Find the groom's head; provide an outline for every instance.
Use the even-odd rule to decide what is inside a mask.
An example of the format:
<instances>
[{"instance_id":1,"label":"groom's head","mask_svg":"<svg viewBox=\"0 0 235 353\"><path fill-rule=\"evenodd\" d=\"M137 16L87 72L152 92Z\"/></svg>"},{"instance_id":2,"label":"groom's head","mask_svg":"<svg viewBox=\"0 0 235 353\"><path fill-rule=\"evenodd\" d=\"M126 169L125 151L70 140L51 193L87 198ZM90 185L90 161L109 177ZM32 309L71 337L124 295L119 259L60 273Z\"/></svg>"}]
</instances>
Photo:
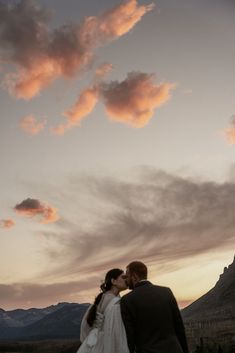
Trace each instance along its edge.
<instances>
[{"instance_id":1,"label":"groom's head","mask_svg":"<svg viewBox=\"0 0 235 353\"><path fill-rule=\"evenodd\" d=\"M138 282L142 280L146 280L147 278L147 268L145 264L139 261L134 261L129 264L126 269L126 281L129 288L129 289L133 289Z\"/></svg>"}]
</instances>

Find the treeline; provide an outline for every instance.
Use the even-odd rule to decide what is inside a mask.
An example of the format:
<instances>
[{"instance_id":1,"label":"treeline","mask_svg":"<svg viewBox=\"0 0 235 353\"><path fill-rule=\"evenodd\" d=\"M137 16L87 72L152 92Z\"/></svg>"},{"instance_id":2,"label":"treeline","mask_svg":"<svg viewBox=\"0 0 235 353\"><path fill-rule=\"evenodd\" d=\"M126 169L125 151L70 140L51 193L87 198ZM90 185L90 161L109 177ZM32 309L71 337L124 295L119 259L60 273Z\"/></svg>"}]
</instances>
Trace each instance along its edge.
<instances>
[{"instance_id":1,"label":"treeline","mask_svg":"<svg viewBox=\"0 0 235 353\"><path fill-rule=\"evenodd\" d=\"M235 353L235 342L230 342L222 344L219 344L215 342L208 343L204 343L203 339L201 337L200 342L201 343L194 348L193 353Z\"/></svg>"}]
</instances>

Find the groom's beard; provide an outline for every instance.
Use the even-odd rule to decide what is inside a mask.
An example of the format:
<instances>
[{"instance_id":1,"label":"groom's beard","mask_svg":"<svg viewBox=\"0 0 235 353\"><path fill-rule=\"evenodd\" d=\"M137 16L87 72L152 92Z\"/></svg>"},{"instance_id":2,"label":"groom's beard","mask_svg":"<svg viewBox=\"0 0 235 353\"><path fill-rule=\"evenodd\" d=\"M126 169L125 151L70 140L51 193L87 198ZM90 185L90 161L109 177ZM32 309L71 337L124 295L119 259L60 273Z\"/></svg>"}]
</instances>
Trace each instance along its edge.
<instances>
[{"instance_id":1,"label":"groom's beard","mask_svg":"<svg viewBox=\"0 0 235 353\"><path fill-rule=\"evenodd\" d=\"M128 288L132 290L134 289L134 284L132 280L130 279L128 282Z\"/></svg>"}]
</instances>

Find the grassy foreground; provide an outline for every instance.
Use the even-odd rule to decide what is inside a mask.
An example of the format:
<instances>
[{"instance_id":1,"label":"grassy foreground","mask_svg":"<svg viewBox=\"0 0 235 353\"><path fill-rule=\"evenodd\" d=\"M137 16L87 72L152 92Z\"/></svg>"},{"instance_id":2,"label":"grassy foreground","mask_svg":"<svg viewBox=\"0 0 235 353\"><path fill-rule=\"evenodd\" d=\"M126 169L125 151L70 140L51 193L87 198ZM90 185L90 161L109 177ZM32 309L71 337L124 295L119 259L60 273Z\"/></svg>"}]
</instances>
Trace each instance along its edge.
<instances>
[{"instance_id":1,"label":"grassy foreground","mask_svg":"<svg viewBox=\"0 0 235 353\"><path fill-rule=\"evenodd\" d=\"M80 344L80 340L46 340L44 341L22 341L10 342L4 341L0 342L0 352L3 353L29 353L27 352L34 353L76 353Z\"/></svg>"}]
</instances>

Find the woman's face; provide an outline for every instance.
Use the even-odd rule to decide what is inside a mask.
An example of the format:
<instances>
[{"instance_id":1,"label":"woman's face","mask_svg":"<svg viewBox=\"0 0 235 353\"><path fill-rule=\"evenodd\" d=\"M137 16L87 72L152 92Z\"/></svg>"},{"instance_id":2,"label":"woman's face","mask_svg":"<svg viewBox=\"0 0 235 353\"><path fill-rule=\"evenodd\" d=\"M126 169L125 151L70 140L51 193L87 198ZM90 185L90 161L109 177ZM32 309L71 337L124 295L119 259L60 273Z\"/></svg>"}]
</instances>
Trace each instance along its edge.
<instances>
[{"instance_id":1,"label":"woman's face","mask_svg":"<svg viewBox=\"0 0 235 353\"><path fill-rule=\"evenodd\" d=\"M124 273L120 274L117 278L118 279L113 279L112 281L113 285L121 291L125 290L129 287L127 287L126 279L126 275Z\"/></svg>"}]
</instances>

